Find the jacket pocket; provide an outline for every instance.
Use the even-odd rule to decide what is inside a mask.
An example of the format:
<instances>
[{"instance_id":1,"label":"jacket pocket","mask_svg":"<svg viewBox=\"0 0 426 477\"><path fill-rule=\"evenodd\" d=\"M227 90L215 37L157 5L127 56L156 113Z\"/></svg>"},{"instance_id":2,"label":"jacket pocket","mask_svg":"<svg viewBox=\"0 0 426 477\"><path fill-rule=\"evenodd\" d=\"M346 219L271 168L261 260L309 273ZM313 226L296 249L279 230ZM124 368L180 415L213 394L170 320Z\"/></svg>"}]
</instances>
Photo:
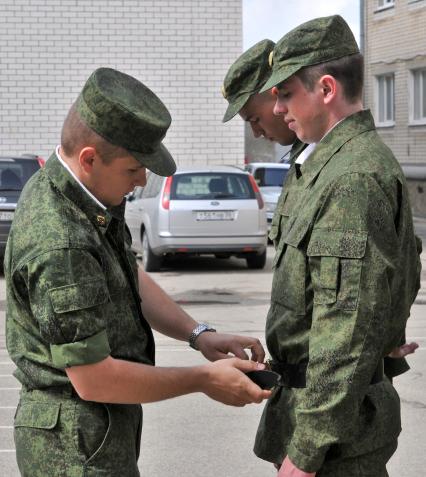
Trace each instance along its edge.
<instances>
[{"instance_id":1,"label":"jacket pocket","mask_svg":"<svg viewBox=\"0 0 426 477\"><path fill-rule=\"evenodd\" d=\"M362 267L362 260L365 254L367 239L367 232L350 232L337 230L319 229L314 229L307 249L308 260L314 294L314 304L325 305L335 303L339 309L348 310L355 310L358 305L359 289Z\"/></svg>"},{"instance_id":2,"label":"jacket pocket","mask_svg":"<svg viewBox=\"0 0 426 477\"><path fill-rule=\"evenodd\" d=\"M61 403L53 402L21 401L18 407L14 421L14 436L16 452L16 459L20 471L20 475L27 476L50 476L67 477L66 464L67 459L61 436L61 428L60 417Z\"/></svg>"},{"instance_id":3,"label":"jacket pocket","mask_svg":"<svg viewBox=\"0 0 426 477\"><path fill-rule=\"evenodd\" d=\"M105 281L101 279L94 280L88 280L56 288L53 288L49 290L50 299L55 313L65 313L93 307L106 303L109 298L109 293Z\"/></svg>"},{"instance_id":4,"label":"jacket pocket","mask_svg":"<svg viewBox=\"0 0 426 477\"><path fill-rule=\"evenodd\" d=\"M55 428L58 422L60 410L60 403L30 402L22 402L17 411L14 421L14 428L25 427L39 429L45 429L47 430Z\"/></svg>"},{"instance_id":5,"label":"jacket pocket","mask_svg":"<svg viewBox=\"0 0 426 477\"><path fill-rule=\"evenodd\" d=\"M280 237L280 232L284 223L282 223L284 214L283 210L286 200L288 193L287 191L283 191L280 196L275 210L271 224L271 228L269 234L269 238L273 243L276 248L278 244Z\"/></svg>"},{"instance_id":6,"label":"jacket pocket","mask_svg":"<svg viewBox=\"0 0 426 477\"><path fill-rule=\"evenodd\" d=\"M75 429L79 452L82 453L84 464L88 465L101 456L108 444L111 431L111 422L109 406L105 404L88 402L84 402L78 406L76 414L76 424Z\"/></svg>"},{"instance_id":7,"label":"jacket pocket","mask_svg":"<svg viewBox=\"0 0 426 477\"><path fill-rule=\"evenodd\" d=\"M353 433L351 441L342 445L343 457L348 457L366 454L383 447L389 443L396 440L401 430L400 400L397 393L390 383L386 380L376 385L368 387L368 392L360 405L357 426Z\"/></svg>"},{"instance_id":8,"label":"jacket pocket","mask_svg":"<svg viewBox=\"0 0 426 477\"><path fill-rule=\"evenodd\" d=\"M292 217L288 217L286 227L282 227L282 232L273 263L274 272L271 297L272 301L277 302L286 307L292 310L297 314L304 314L306 307L305 303L306 285L306 254L302 244L304 238L310 226L309 222Z\"/></svg>"}]
</instances>

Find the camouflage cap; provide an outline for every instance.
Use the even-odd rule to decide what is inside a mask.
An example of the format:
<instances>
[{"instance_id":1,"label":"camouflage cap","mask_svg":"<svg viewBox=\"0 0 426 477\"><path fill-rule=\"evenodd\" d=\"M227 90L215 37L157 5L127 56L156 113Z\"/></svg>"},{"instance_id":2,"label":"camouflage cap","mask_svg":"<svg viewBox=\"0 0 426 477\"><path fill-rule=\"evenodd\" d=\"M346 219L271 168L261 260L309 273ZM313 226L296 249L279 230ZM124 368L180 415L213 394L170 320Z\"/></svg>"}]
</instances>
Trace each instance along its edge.
<instances>
[{"instance_id":1,"label":"camouflage cap","mask_svg":"<svg viewBox=\"0 0 426 477\"><path fill-rule=\"evenodd\" d=\"M229 104L222 121L226 122L233 118L244 106L252 95L258 93L269 77L271 73L268 59L274 47L275 43L270 40L266 39L257 43L241 55L230 67L225 77L222 89L222 94Z\"/></svg>"},{"instance_id":2,"label":"camouflage cap","mask_svg":"<svg viewBox=\"0 0 426 477\"><path fill-rule=\"evenodd\" d=\"M76 107L81 118L86 124L90 128L110 143L124 148L143 165L155 173L162 176L170 176L176 171L176 165L170 153L162 143L171 122L171 117L168 110L159 98L147 87L131 76L110 68L99 68L92 73L85 84L77 100Z\"/></svg>"},{"instance_id":3,"label":"camouflage cap","mask_svg":"<svg viewBox=\"0 0 426 477\"><path fill-rule=\"evenodd\" d=\"M359 53L359 49L351 29L342 17L338 15L317 18L302 24L292 30L279 40L275 47L271 58L272 74L261 91L265 91L284 81L304 67L319 64L354 54Z\"/></svg>"}]
</instances>

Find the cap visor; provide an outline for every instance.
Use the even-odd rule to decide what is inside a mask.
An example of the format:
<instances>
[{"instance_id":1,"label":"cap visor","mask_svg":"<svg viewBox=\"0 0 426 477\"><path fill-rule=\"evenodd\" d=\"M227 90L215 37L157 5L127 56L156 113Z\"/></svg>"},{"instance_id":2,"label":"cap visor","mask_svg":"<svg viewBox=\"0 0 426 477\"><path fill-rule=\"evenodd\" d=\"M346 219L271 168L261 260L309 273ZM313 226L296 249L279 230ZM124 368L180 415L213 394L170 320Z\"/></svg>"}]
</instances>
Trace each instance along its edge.
<instances>
[{"instance_id":1,"label":"cap visor","mask_svg":"<svg viewBox=\"0 0 426 477\"><path fill-rule=\"evenodd\" d=\"M223 118L222 121L224 123L228 121L234 117L244 106L247 102L250 97L250 96L255 93L245 93L240 96L234 101L230 102Z\"/></svg>"},{"instance_id":2,"label":"cap visor","mask_svg":"<svg viewBox=\"0 0 426 477\"><path fill-rule=\"evenodd\" d=\"M284 66L272 72L270 77L261 90L260 93L262 93L276 86L280 83L286 80L291 76L301 69L301 65L284 65Z\"/></svg>"},{"instance_id":3,"label":"cap visor","mask_svg":"<svg viewBox=\"0 0 426 477\"><path fill-rule=\"evenodd\" d=\"M176 170L176 164L171 155L167 149L162 143L159 148L156 152L149 154L133 151L129 151L131 155L135 157L138 161L141 164L157 175L168 177L174 174Z\"/></svg>"}]
</instances>

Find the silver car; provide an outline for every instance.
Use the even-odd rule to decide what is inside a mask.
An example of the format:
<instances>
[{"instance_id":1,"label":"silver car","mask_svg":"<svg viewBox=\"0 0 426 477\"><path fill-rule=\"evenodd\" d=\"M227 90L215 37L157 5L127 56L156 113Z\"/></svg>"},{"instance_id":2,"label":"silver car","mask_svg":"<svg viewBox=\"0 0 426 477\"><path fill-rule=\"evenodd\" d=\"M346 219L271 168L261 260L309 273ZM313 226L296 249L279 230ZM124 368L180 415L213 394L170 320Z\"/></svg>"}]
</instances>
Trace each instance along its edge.
<instances>
[{"instance_id":1,"label":"silver car","mask_svg":"<svg viewBox=\"0 0 426 477\"><path fill-rule=\"evenodd\" d=\"M269 230L278 200L281 193L284 180L290 167L290 165L286 163L266 163L254 162L246 165L245 169L254 176L256 182L263 196L265 202L268 226Z\"/></svg>"},{"instance_id":2,"label":"silver car","mask_svg":"<svg viewBox=\"0 0 426 477\"><path fill-rule=\"evenodd\" d=\"M264 267L266 261L267 231L266 215L262 196L252 176L236 167L228 166L213 166L202 168L181 169L168 179L151 173L144 188L137 188L128 198L125 217L132 236L134 252L142 254L145 271L156 271L160 269L163 259L166 255L181 254L192 255L213 254L218 258L226 258L233 256L245 259L249 268L260 269Z\"/></svg>"}]
</instances>

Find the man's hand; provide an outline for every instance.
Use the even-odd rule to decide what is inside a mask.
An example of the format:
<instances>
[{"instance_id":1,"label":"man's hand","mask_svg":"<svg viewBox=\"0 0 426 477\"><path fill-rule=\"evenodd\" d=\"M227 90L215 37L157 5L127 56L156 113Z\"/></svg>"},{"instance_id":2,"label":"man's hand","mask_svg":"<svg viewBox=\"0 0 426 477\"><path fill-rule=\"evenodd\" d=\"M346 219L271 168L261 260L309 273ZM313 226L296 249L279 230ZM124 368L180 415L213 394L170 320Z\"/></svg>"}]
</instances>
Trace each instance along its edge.
<instances>
[{"instance_id":1,"label":"man's hand","mask_svg":"<svg viewBox=\"0 0 426 477\"><path fill-rule=\"evenodd\" d=\"M316 473L308 473L301 470L296 467L291 461L287 456L278 472L277 477L315 477Z\"/></svg>"},{"instance_id":2,"label":"man's hand","mask_svg":"<svg viewBox=\"0 0 426 477\"><path fill-rule=\"evenodd\" d=\"M393 349L391 353L390 352L388 356L392 358L402 358L410 354L413 354L418 347L419 347L418 343L414 342L412 342L403 345L399 347Z\"/></svg>"},{"instance_id":3,"label":"man's hand","mask_svg":"<svg viewBox=\"0 0 426 477\"><path fill-rule=\"evenodd\" d=\"M265 352L263 347L259 340L255 338L233 335L211 332L202 332L196 340L196 345L207 359L211 361L215 361L219 359L230 358L233 356L232 355L244 360L250 359L244 349L250 349L251 353L251 360L262 363L265 357Z\"/></svg>"},{"instance_id":4,"label":"man's hand","mask_svg":"<svg viewBox=\"0 0 426 477\"><path fill-rule=\"evenodd\" d=\"M247 404L254 403L259 403L263 400L271 396L271 391L263 390L251 381L245 374L250 371L264 369L264 365L246 360L241 360L237 358L232 358L217 361L204 365L203 367L207 373L207 378L203 379L201 391L211 398L225 404L242 407Z\"/></svg>"}]
</instances>

